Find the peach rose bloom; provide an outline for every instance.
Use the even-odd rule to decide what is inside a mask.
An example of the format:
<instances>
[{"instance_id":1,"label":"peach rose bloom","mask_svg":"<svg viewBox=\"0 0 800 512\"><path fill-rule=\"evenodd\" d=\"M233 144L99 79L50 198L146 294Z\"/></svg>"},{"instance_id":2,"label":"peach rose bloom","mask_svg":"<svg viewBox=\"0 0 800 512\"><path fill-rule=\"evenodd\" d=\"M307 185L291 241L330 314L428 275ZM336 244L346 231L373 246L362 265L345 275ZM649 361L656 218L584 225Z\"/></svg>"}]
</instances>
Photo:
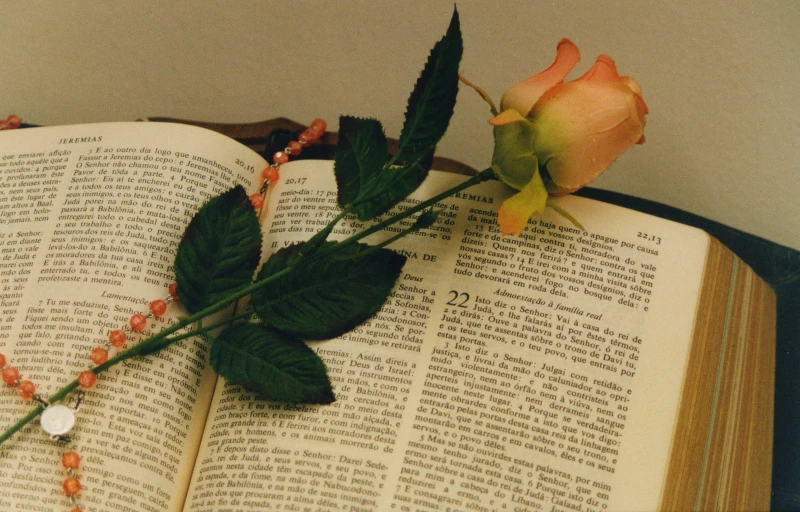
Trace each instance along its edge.
<instances>
[{"instance_id":1,"label":"peach rose bloom","mask_svg":"<svg viewBox=\"0 0 800 512\"><path fill-rule=\"evenodd\" d=\"M500 179L521 192L506 201L500 208L498 219L503 234L516 234L523 230L531 214L543 212L549 194L562 194L572 192L586 185L609 167L613 161L633 144L644 142L645 115L648 111L638 85L632 78L619 75L611 57L601 55L587 73L574 81L562 82L579 60L579 51L571 41L564 39L559 43L555 61L548 69L511 87L502 97L501 112L490 121L495 127L495 151L492 168Z\"/></svg>"}]
</instances>

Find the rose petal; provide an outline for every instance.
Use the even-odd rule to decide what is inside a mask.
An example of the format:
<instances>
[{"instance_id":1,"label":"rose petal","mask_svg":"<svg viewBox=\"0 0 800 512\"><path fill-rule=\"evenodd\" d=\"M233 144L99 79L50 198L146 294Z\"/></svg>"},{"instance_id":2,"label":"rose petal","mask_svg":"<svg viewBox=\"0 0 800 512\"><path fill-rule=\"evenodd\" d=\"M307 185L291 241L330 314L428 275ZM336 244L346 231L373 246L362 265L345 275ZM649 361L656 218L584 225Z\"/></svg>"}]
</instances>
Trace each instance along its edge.
<instances>
[{"instance_id":1,"label":"rose petal","mask_svg":"<svg viewBox=\"0 0 800 512\"><path fill-rule=\"evenodd\" d=\"M526 117L538 99L549 89L564 80L580 59L580 53L576 45L567 39L562 39L557 46L557 55L552 65L545 70L513 86L506 91L501 100L501 110L514 109Z\"/></svg>"},{"instance_id":2,"label":"rose petal","mask_svg":"<svg viewBox=\"0 0 800 512\"><path fill-rule=\"evenodd\" d=\"M608 168L615 159L642 137L644 127L643 114L638 111L638 102L635 95L625 84L600 81L572 81L553 88L537 104L531 119L536 133L533 150L540 163L545 163L549 176L559 188L574 189L584 186Z\"/></svg>"},{"instance_id":3,"label":"rose petal","mask_svg":"<svg viewBox=\"0 0 800 512\"><path fill-rule=\"evenodd\" d=\"M649 110L644 100L640 86L632 77L626 76L621 76L619 81L630 89L634 93L637 103L637 110L640 120L643 125L645 124L645 115L649 113Z\"/></svg>"},{"instance_id":4,"label":"rose petal","mask_svg":"<svg viewBox=\"0 0 800 512\"><path fill-rule=\"evenodd\" d=\"M525 227L531 216L535 213L542 213L546 206L548 195L537 169L530 182L518 193L512 196L503 202L498 212L498 222L502 235L516 234L520 233Z\"/></svg>"},{"instance_id":5,"label":"rose petal","mask_svg":"<svg viewBox=\"0 0 800 512\"><path fill-rule=\"evenodd\" d=\"M614 61L608 55L600 55L593 66L582 76L575 80L580 81L602 81L615 82L619 81L620 77L617 71Z\"/></svg>"}]
</instances>

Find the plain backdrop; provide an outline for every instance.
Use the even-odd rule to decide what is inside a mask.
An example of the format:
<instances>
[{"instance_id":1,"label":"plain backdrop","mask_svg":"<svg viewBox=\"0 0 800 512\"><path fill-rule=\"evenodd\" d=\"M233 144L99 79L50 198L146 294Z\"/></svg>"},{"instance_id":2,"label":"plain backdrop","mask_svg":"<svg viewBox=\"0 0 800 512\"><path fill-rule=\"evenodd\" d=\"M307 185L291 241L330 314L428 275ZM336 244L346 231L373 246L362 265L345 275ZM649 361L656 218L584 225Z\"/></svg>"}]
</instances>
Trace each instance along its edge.
<instances>
[{"instance_id":1,"label":"plain backdrop","mask_svg":"<svg viewBox=\"0 0 800 512\"><path fill-rule=\"evenodd\" d=\"M15 112L27 122L48 125L127 120L150 116L168 116L216 122L253 122L281 116L305 123L323 116L335 130L339 114L367 116L382 120L388 136L399 136L407 97L433 44L444 34L454 7L453 1L228 1L206 2L104 1L26 2L0 0L4 28L0 50L0 118ZM579 46L583 58L570 78L580 76L601 52L612 56L622 74L632 75L640 84L651 113L647 119L646 144L630 149L593 185L672 205L797 249L800 245L800 4L796 0L660 1L514 1L458 1L465 49L461 70L470 80L484 87L497 100L508 86L550 65L559 39L569 37ZM473 91L462 88L451 127L437 153L482 169L490 163L492 145L488 108Z\"/></svg>"}]
</instances>

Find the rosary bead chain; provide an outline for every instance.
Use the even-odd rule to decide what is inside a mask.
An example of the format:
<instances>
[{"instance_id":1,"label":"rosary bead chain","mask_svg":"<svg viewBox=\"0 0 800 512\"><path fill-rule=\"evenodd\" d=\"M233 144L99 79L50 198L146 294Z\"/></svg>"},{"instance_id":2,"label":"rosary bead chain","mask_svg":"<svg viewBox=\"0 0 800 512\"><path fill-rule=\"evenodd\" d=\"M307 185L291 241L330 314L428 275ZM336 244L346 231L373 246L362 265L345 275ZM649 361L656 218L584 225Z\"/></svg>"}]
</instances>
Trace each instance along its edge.
<instances>
[{"instance_id":1,"label":"rosary bead chain","mask_svg":"<svg viewBox=\"0 0 800 512\"><path fill-rule=\"evenodd\" d=\"M169 288L169 294L162 299L157 299L151 302L146 315L139 313L132 315L128 326L110 331L108 339L103 346L94 347L90 355L91 361L98 366L107 362L109 358L109 347L120 348L124 346L127 341L129 332L138 332L144 330L148 319L161 317L165 314L168 306L173 300L178 300L177 289L177 283L173 283ZM22 398L36 400L45 410L52 405L35 394L35 386L30 380L22 380L18 369L9 365L5 355L0 352L0 374L3 380L8 386L17 388L17 392ZM66 470L67 476L62 484L62 490L74 508L69 512L82 512L82 508L77 503L77 497L81 490L81 483L75 474L80 464L80 457L76 451L67 451L62 456L62 464ZM90 388L94 386L97 380L97 376L91 369L80 372L77 381L82 388ZM70 442L66 433L62 435L51 435L52 439L59 441ZM82 399L82 390L74 407L73 412L77 411ZM56 405L63 410L67 408L61 405Z\"/></svg>"},{"instance_id":2,"label":"rosary bead chain","mask_svg":"<svg viewBox=\"0 0 800 512\"><path fill-rule=\"evenodd\" d=\"M148 319L162 317L166 312L169 304L174 300L178 300L177 291L177 282L169 286L169 294L162 299L156 299L149 304L149 310L146 314L138 313L131 316L127 325L120 329L116 329L109 332L108 339L104 344L93 349L90 356L91 361L98 366L107 362L110 358L109 349L123 347L128 339L128 333L132 332L139 333L145 329ZM81 387L90 388L94 386L97 380L96 375L90 370L79 373L78 382Z\"/></svg>"},{"instance_id":3,"label":"rosary bead chain","mask_svg":"<svg viewBox=\"0 0 800 512\"><path fill-rule=\"evenodd\" d=\"M19 395L24 399L28 400L33 399L39 402L39 397L35 395L35 385L30 380L22 380L20 373L16 368L7 364L7 360L3 354L0 354L0 368L3 382L10 387L16 387Z\"/></svg>"},{"instance_id":4,"label":"rosary bead chain","mask_svg":"<svg viewBox=\"0 0 800 512\"><path fill-rule=\"evenodd\" d=\"M51 405L35 394L35 386L31 381L19 379L19 371L15 368L8 365L5 355L0 354L0 366L4 382L9 386L16 387L20 396L26 399L33 399L40 403L45 408ZM75 470L79 467L80 459L79 455L73 451L65 453L62 457L62 464L67 472L67 477L62 484L62 489L65 495L70 500L71 506L76 507L77 496L81 488L80 482L74 474ZM70 512L82 512L80 508L73 508Z\"/></svg>"},{"instance_id":5,"label":"rosary bead chain","mask_svg":"<svg viewBox=\"0 0 800 512\"><path fill-rule=\"evenodd\" d=\"M69 451L62 456L62 464L66 470L67 476L62 485L63 492L69 499L72 505L75 506L76 500L76 496L80 493L81 487L79 479L74 475L80 464L80 457L77 452Z\"/></svg>"},{"instance_id":6,"label":"rosary bead chain","mask_svg":"<svg viewBox=\"0 0 800 512\"><path fill-rule=\"evenodd\" d=\"M264 200L269 184L276 182L279 178L279 166L288 162L291 156L296 156L300 154L305 146L311 145L317 142L324 134L328 124L322 119L318 118L313 121L310 126L300 133L297 140L289 142L284 150L275 152L272 157L273 163L265 168L262 172L262 178L263 182L259 192L250 195L249 198L254 208L260 210L264 204Z\"/></svg>"}]
</instances>

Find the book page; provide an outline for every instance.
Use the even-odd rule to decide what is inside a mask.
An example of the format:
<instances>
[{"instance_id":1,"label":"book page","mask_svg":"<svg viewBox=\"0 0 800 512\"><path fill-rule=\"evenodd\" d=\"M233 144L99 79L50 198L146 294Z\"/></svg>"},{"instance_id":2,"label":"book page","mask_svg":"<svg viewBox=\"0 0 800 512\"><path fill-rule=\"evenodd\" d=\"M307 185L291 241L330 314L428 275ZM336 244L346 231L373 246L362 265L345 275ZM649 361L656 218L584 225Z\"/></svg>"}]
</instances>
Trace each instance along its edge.
<instances>
[{"instance_id":1,"label":"book page","mask_svg":"<svg viewBox=\"0 0 800 512\"><path fill-rule=\"evenodd\" d=\"M650 510L659 505L708 240L706 234L685 226L578 197L561 197L558 204L580 219L586 230L577 229L550 209L517 237L501 237L496 225L496 210L509 192L502 183L490 181L439 204L440 218L434 227L402 239L395 247L409 258L396 287L382 310L371 320L339 339L311 344L327 364L338 402L325 406L264 402L232 385L218 386L185 508L188 512L277 509L402 510ZM282 182L270 199L268 246L273 250L309 236L337 214L331 162L296 162L282 167ZM405 208L465 178L434 172L415 196L397 207ZM364 226L350 217L334 231L340 238ZM390 237L411 222L380 235Z\"/></svg>"},{"instance_id":2,"label":"book page","mask_svg":"<svg viewBox=\"0 0 800 512\"><path fill-rule=\"evenodd\" d=\"M178 242L193 213L205 200L237 183L254 183L265 164L255 153L229 139L196 127L155 123L118 123L18 130L0 133L0 351L44 399L91 366L90 351L103 344L111 330L122 328L134 313L147 313L150 301L168 296L167 288L174 279L172 267ZM100 375L95 387L84 394L68 447L83 457L78 473L82 488L79 501L87 511L171 511L180 509L215 380L207 362L207 344L188 339L151 356L131 359ZM65 476L60 458L66 447L51 441L35 422L0 447L0 510L54 510L68 507L61 486ZM0 399L0 429L7 429L34 407L17 396L16 391L4 386ZM173 322L181 307L171 305L166 316L149 321L142 335L129 335L128 346Z\"/></svg>"}]
</instances>

